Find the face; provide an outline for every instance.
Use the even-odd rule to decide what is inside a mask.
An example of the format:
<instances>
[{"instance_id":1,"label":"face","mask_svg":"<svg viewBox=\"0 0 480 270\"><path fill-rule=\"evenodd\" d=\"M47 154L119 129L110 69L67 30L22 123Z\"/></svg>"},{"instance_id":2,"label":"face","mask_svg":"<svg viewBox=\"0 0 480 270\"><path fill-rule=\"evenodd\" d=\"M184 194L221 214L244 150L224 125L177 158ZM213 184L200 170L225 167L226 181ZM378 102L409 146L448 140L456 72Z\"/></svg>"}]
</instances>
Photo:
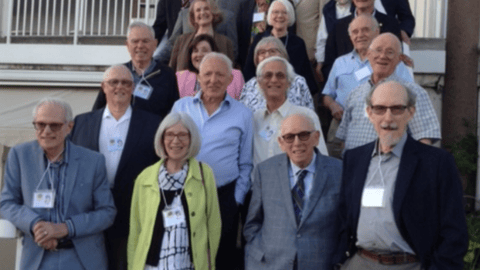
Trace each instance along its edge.
<instances>
[{"instance_id":1,"label":"face","mask_svg":"<svg viewBox=\"0 0 480 270\"><path fill-rule=\"evenodd\" d=\"M372 68L374 76L378 79L382 79L387 77L394 73L396 67L400 60L400 52L399 43L398 39L394 36L390 34L383 34L374 39L368 51L367 56Z\"/></svg>"},{"instance_id":2,"label":"face","mask_svg":"<svg viewBox=\"0 0 480 270\"><path fill-rule=\"evenodd\" d=\"M257 65L265 59L266 59L272 56L281 56L280 50L276 47L274 43L269 43L261 47L257 50Z\"/></svg>"},{"instance_id":3,"label":"face","mask_svg":"<svg viewBox=\"0 0 480 270\"><path fill-rule=\"evenodd\" d=\"M383 115L377 113L371 107L367 107L367 114L377 133L382 147L392 147L396 145L406 131L406 127L408 123L413 116L415 111L414 107L408 108L401 113L397 115L392 114L392 109L387 109ZM407 92L402 86L394 82L387 82L377 87L372 96L371 100L372 106L405 106L407 103Z\"/></svg>"},{"instance_id":4,"label":"face","mask_svg":"<svg viewBox=\"0 0 480 270\"><path fill-rule=\"evenodd\" d=\"M66 123L65 113L62 107L57 105L46 103L38 108L34 121L37 127L36 130L36 137L39 144L46 153L49 154L56 155L60 153L64 146L65 138L70 132L73 126L73 122ZM44 125L46 124L53 124L53 126L57 126L59 130L52 130L52 125ZM43 129L38 127L43 126Z\"/></svg>"},{"instance_id":5,"label":"face","mask_svg":"<svg viewBox=\"0 0 480 270\"><path fill-rule=\"evenodd\" d=\"M200 41L195 47L192 51L191 60L194 67L198 70L201 62L203 58L207 53L212 52L212 49L210 45L207 41Z\"/></svg>"},{"instance_id":6,"label":"face","mask_svg":"<svg viewBox=\"0 0 480 270\"><path fill-rule=\"evenodd\" d=\"M267 0L256 0L256 3L258 7L258 12L267 12L269 7L269 3L267 3Z\"/></svg>"},{"instance_id":7,"label":"face","mask_svg":"<svg viewBox=\"0 0 480 270\"><path fill-rule=\"evenodd\" d=\"M335 0L336 2L342 5L346 4L351 2L351 0Z\"/></svg>"},{"instance_id":8,"label":"face","mask_svg":"<svg viewBox=\"0 0 480 270\"><path fill-rule=\"evenodd\" d=\"M287 11L285 7L282 3L278 2L274 2L271 6L272 11L268 22L273 28L278 29L287 29L289 20L288 16Z\"/></svg>"},{"instance_id":9,"label":"face","mask_svg":"<svg viewBox=\"0 0 480 270\"><path fill-rule=\"evenodd\" d=\"M363 51L367 50L372 41L378 34L378 29L375 31L372 30L372 21L368 18L364 16L360 16L352 21L350 28L350 38L354 46L357 51Z\"/></svg>"},{"instance_id":10,"label":"face","mask_svg":"<svg viewBox=\"0 0 480 270\"><path fill-rule=\"evenodd\" d=\"M143 62L150 61L154 52L156 48L157 42L148 29L143 27L136 27L131 30L126 43L130 56L133 62Z\"/></svg>"},{"instance_id":11,"label":"face","mask_svg":"<svg viewBox=\"0 0 480 270\"><path fill-rule=\"evenodd\" d=\"M274 61L266 64L264 66L261 78L259 78L259 82L260 86L263 91L268 105L268 101L273 99L276 100L285 100L286 96L285 94L288 88L287 73L286 68L282 62L278 61Z\"/></svg>"},{"instance_id":12,"label":"face","mask_svg":"<svg viewBox=\"0 0 480 270\"><path fill-rule=\"evenodd\" d=\"M278 142L282 150L286 153L290 160L292 162L296 165L301 168L305 168L311 161L313 157L314 148L318 143L320 134L317 130L311 133L307 140L304 141L299 138L299 136L295 136L293 142L289 143L282 136L293 134L298 134L304 132L310 132L314 130L314 129L304 117L299 115L294 115L284 120L281 127L281 135L278 139Z\"/></svg>"},{"instance_id":13,"label":"face","mask_svg":"<svg viewBox=\"0 0 480 270\"><path fill-rule=\"evenodd\" d=\"M353 0L353 3L356 5L354 6L360 9L369 8L375 7L374 6L374 1L376 0Z\"/></svg>"},{"instance_id":14,"label":"face","mask_svg":"<svg viewBox=\"0 0 480 270\"><path fill-rule=\"evenodd\" d=\"M211 11L211 9L210 4L204 1L196 1L193 8L194 14L194 21L196 25L203 26L209 25L212 23L213 17Z\"/></svg>"},{"instance_id":15,"label":"face","mask_svg":"<svg viewBox=\"0 0 480 270\"><path fill-rule=\"evenodd\" d=\"M186 156L190 143L190 136L189 131L180 123L178 123L166 129L163 136L164 144L164 148L169 160L178 161L183 160Z\"/></svg>"},{"instance_id":16,"label":"face","mask_svg":"<svg viewBox=\"0 0 480 270\"><path fill-rule=\"evenodd\" d=\"M227 87L233 79L232 73L228 74L228 65L222 60L214 57L206 60L200 67L200 71L198 77L203 94L204 97L209 98L219 98L223 99L225 95Z\"/></svg>"},{"instance_id":17,"label":"face","mask_svg":"<svg viewBox=\"0 0 480 270\"><path fill-rule=\"evenodd\" d=\"M101 85L106 97L107 104L130 104L131 98L134 88L132 78L129 70L121 67L111 69L105 76L106 78L101 84Z\"/></svg>"}]
</instances>

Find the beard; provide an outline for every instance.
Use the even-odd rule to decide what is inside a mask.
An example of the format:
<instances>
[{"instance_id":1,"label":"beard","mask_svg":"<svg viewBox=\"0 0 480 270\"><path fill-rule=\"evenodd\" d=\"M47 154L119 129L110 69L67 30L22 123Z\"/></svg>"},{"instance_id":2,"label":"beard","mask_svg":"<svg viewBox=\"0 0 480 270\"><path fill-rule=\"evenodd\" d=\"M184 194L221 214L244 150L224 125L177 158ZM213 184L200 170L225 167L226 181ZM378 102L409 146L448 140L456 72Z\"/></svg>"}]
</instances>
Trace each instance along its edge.
<instances>
[{"instance_id":1,"label":"beard","mask_svg":"<svg viewBox=\"0 0 480 270\"><path fill-rule=\"evenodd\" d=\"M403 132L400 136L396 136L396 134L392 134L390 133L379 138L380 142L382 146L393 148L396 144L398 144L401 139L403 135ZM383 129L386 129L394 131L398 129L398 125L395 123L385 124L387 123L383 123L379 126Z\"/></svg>"}]
</instances>

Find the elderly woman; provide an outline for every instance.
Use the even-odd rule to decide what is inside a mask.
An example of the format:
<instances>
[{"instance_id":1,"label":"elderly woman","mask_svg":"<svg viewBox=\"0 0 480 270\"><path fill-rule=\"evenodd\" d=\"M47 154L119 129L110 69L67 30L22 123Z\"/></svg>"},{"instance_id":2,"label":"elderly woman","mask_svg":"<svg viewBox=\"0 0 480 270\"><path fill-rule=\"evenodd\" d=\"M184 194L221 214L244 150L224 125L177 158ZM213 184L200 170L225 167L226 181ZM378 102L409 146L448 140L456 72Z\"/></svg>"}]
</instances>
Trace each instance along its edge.
<instances>
[{"instance_id":1,"label":"elderly woman","mask_svg":"<svg viewBox=\"0 0 480 270\"><path fill-rule=\"evenodd\" d=\"M194 157L198 154L201 144L201 139L196 125L187 114L179 112L167 115L160 125L156 133L154 144L157 155L161 157L160 161L144 170L136 179L132 201L127 256L129 270L183 269L215 269L215 259L220 239L221 222L215 182L212 171L207 164L196 161Z\"/></svg>"},{"instance_id":2,"label":"elderly woman","mask_svg":"<svg viewBox=\"0 0 480 270\"><path fill-rule=\"evenodd\" d=\"M312 96L318 91L317 85L313 74L313 70L306 51L305 42L299 37L293 33L288 33L288 27L293 25L295 22L295 13L292 4L287 0L275 0L270 6L267 16L267 22L271 27L264 32L256 35L253 42L250 47L243 71L244 79L248 80L255 76L254 53L255 48L260 40L265 37L273 36L281 40L285 46L291 63L294 68L295 72L305 78Z\"/></svg>"},{"instance_id":3,"label":"elderly woman","mask_svg":"<svg viewBox=\"0 0 480 270\"><path fill-rule=\"evenodd\" d=\"M277 56L273 56L261 62L257 68L258 88L266 100L266 107L255 112L254 117L254 157L253 161L255 165L275 155L282 153L277 141L282 120L288 116L294 114L302 114L306 115L311 119L313 119L316 130L320 130L321 126L319 118L314 111L308 108L292 104L287 98L289 90L289 86L294 79L295 74L291 65L286 59ZM320 152L324 155L328 155L328 153L323 136L319 139L318 147Z\"/></svg>"},{"instance_id":4,"label":"elderly woman","mask_svg":"<svg viewBox=\"0 0 480 270\"><path fill-rule=\"evenodd\" d=\"M214 39L210 35L202 34L194 38L189 46L188 53L188 69L176 72L180 97L190 96L194 96L201 88L197 78L198 76L200 63L206 54L213 51L218 52ZM240 98L240 94L244 85L244 80L241 71L234 69L232 71L233 79L227 88L227 92L229 95L237 100Z\"/></svg>"},{"instance_id":5,"label":"elderly woman","mask_svg":"<svg viewBox=\"0 0 480 270\"><path fill-rule=\"evenodd\" d=\"M207 34L213 37L218 48L218 51L223 53L229 57L234 63L234 53L232 41L227 37L214 31L214 28L224 19L216 4L211 0L196 0L190 5L189 12L189 23L195 28L195 32L183 34L176 39L171 55L169 66L175 71L180 71L188 68L188 49L191 42L196 36L203 34Z\"/></svg>"},{"instance_id":6,"label":"elderly woman","mask_svg":"<svg viewBox=\"0 0 480 270\"><path fill-rule=\"evenodd\" d=\"M314 104L307 84L304 77L294 74L293 80L290 82L287 98L291 103L295 105L307 107L314 110ZM254 52L255 66L264 60L272 56L279 56L288 60L288 55L284 45L278 38L272 37L264 37L257 45ZM240 96L240 101L248 108L254 112L259 109L264 108L266 104L264 96L258 91L258 82L256 77L252 77L245 85Z\"/></svg>"}]
</instances>

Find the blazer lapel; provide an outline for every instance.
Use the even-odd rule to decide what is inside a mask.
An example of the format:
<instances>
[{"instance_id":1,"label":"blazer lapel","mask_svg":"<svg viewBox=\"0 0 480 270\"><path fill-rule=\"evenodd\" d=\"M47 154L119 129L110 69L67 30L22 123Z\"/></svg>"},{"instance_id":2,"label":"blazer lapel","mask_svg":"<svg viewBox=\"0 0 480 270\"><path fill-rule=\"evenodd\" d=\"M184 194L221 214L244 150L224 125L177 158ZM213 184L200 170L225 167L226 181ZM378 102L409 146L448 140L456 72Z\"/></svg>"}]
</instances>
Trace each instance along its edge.
<instances>
[{"instance_id":1,"label":"blazer lapel","mask_svg":"<svg viewBox=\"0 0 480 270\"><path fill-rule=\"evenodd\" d=\"M411 181L412 181L412 177L418 162L418 157L416 153L416 149L414 148L413 139L409 135L404 147L398 170L393 198L393 209L395 220L399 220L400 210L402 204L406 194Z\"/></svg>"},{"instance_id":2,"label":"blazer lapel","mask_svg":"<svg viewBox=\"0 0 480 270\"><path fill-rule=\"evenodd\" d=\"M278 165L278 168L273 168L275 174L274 181L278 181L281 191L281 196L286 205L285 205L287 210L287 214L290 218L289 219L292 224L295 228L297 227L295 214L294 213L292 198L288 168L288 158L285 153L284 156Z\"/></svg>"},{"instance_id":3,"label":"blazer lapel","mask_svg":"<svg viewBox=\"0 0 480 270\"><path fill-rule=\"evenodd\" d=\"M318 151L317 152L316 164L315 169L315 178L312 184L312 188L311 190L309 199L304 208L302 215L301 221L299 225L299 229L303 225L304 221L309 216L316 205L318 201L322 195L326 184L327 179L327 175L325 167L325 162L324 157L320 155Z\"/></svg>"},{"instance_id":4,"label":"blazer lapel","mask_svg":"<svg viewBox=\"0 0 480 270\"><path fill-rule=\"evenodd\" d=\"M104 109L100 109L96 111L95 111L93 115L92 124L91 126L94 127L89 131L85 131L88 132L90 136L85 137L90 138L92 141L93 150L99 152L99 142L100 128L101 126Z\"/></svg>"},{"instance_id":5,"label":"blazer lapel","mask_svg":"<svg viewBox=\"0 0 480 270\"><path fill-rule=\"evenodd\" d=\"M73 190L74 188L78 170L79 163L78 159L81 158L78 156L76 151L72 151L71 147L75 147L74 144L68 141L66 142L70 144L68 148L69 162L66 169L65 178L66 176L65 183L65 187L63 201L64 199L64 216L66 216L68 207L69 209L69 204Z\"/></svg>"},{"instance_id":6,"label":"blazer lapel","mask_svg":"<svg viewBox=\"0 0 480 270\"><path fill-rule=\"evenodd\" d=\"M375 146L375 142L369 145L369 147L364 148L364 150L358 158L357 161L358 162L356 167L359 174L353 175L354 179L349 180L352 185L351 189L352 193L352 205L357 207L353 207L352 215L353 213L353 219L357 224L358 222L361 205L361 198L366 179L367 176L373 150Z\"/></svg>"},{"instance_id":7,"label":"blazer lapel","mask_svg":"<svg viewBox=\"0 0 480 270\"><path fill-rule=\"evenodd\" d=\"M144 126L144 122L136 112L137 111L133 110L128 130L124 149L123 149L121 157L117 169L118 167L115 177L115 185L121 185L120 181L116 181L121 179L121 175L123 168L125 168L127 163L129 162L129 158L135 150L135 148L142 135Z\"/></svg>"}]
</instances>

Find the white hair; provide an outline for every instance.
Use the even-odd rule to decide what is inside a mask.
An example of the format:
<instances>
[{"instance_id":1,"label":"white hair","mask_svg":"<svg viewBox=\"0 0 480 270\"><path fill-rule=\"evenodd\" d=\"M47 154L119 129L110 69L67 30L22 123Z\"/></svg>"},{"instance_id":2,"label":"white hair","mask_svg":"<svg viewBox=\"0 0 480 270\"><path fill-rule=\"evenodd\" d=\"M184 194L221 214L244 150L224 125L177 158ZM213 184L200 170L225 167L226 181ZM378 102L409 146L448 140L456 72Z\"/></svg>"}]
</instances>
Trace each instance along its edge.
<instances>
[{"instance_id":1,"label":"white hair","mask_svg":"<svg viewBox=\"0 0 480 270\"><path fill-rule=\"evenodd\" d=\"M32 112L33 118L35 119L39 108L47 104L58 106L62 108L64 112L65 122L69 122L73 121L73 114L71 106L65 101L62 99L55 97L46 97L44 98L43 98L37 103Z\"/></svg>"},{"instance_id":2,"label":"white hair","mask_svg":"<svg viewBox=\"0 0 480 270\"><path fill-rule=\"evenodd\" d=\"M199 71L201 72L202 67L205 62L209 59L214 58L219 59L224 62L227 66L228 70L228 74L232 74L233 64L231 60L225 54L217 52L210 52L204 56L199 66Z\"/></svg>"}]
</instances>

